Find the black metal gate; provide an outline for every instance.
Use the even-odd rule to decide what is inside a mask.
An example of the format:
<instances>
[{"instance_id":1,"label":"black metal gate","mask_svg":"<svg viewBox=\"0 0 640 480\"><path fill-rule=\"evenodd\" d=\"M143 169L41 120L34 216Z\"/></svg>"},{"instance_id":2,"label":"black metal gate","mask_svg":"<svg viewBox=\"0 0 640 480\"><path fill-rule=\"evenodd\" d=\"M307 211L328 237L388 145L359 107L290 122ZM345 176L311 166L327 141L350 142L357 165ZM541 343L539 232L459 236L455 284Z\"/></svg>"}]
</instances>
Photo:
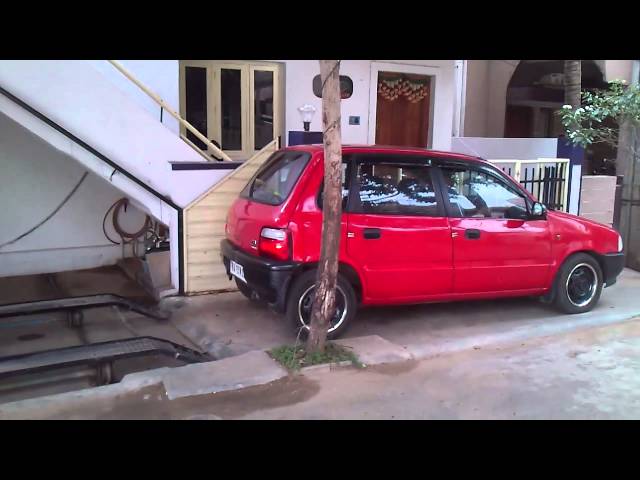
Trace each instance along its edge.
<instances>
[{"instance_id":1,"label":"black metal gate","mask_svg":"<svg viewBox=\"0 0 640 480\"><path fill-rule=\"evenodd\" d=\"M510 160L500 160L492 161L506 173L521 183L526 190L550 209L555 210L568 211L568 180L569 164L568 160L561 159L545 160L541 159L532 161Z\"/></svg>"}]
</instances>

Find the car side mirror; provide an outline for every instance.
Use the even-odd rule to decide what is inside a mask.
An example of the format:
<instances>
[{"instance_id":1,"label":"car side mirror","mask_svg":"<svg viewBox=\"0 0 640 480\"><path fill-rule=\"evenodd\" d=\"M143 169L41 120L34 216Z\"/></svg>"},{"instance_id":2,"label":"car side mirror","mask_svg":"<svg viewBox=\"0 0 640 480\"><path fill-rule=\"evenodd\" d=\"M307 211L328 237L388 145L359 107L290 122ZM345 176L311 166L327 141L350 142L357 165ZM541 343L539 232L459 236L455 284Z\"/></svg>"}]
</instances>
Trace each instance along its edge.
<instances>
[{"instance_id":1,"label":"car side mirror","mask_svg":"<svg viewBox=\"0 0 640 480\"><path fill-rule=\"evenodd\" d=\"M539 202L535 202L532 207L532 213L531 217L534 219L541 219L546 217L546 213L547 209L546 208L543 204Z\"/></svg>"}]
</instances>

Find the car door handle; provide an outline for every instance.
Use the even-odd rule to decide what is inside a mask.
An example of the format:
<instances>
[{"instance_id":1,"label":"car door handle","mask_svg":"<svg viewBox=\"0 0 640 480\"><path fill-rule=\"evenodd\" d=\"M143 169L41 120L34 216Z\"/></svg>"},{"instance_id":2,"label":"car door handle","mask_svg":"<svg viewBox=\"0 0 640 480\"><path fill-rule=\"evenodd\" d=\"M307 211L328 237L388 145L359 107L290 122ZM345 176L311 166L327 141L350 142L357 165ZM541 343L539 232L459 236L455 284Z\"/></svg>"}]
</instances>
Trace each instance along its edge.
<instances>
[{"instance_id":1,"label":"car door handle","mask_svg":"<svg viewBox=\"0 0 640 480\"><path fill-rule=\"evenodd\" d=\"M363 231L363 235L364 239L378 239L382 236L381 235L380 229L376 228L365 228Z\"/></svg>"},{"instance_id":2,"label":"car door handle","mask_svg":"<svg viewBox=\"0 0 640 480\"><path fill-rule=\"evenodd\" d=\"M465 238L470 239L479 239L481 235L481 234L480 230L474 229L468 229L466 230L465 231Z\"/></svg>"}]
</instances>

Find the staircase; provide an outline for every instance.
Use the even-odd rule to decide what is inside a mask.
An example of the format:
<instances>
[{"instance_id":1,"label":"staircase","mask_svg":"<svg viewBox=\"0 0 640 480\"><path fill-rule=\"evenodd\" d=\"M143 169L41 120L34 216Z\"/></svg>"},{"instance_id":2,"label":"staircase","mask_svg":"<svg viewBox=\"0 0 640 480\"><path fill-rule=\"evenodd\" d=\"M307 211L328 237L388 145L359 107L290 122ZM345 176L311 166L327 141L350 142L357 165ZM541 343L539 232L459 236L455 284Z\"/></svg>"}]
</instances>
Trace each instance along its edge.
<instances>
[{"instance_id":1,"label":"staircase","mask_svg":"<svg viewBox=\"0 0 640 480\"><path fill-rule=\"evenodd\" d=\"M230 174L208 190L184 209L184 258L185 292L189 294L236 289L235 284L228 279L220 255L220 243L225 235L225 223L227 213L231 205L241 191L260 166L278 149L278 141L274 140Z\"/></svg>"},{"instance_id":2,"label":"staircase","mask_svg":"<svg viewBox=\"0 0 640 480\"><path fill-rule=\"evenodd\" d=\"M172 132L86 61L10 61L0 61L0 111L120 190L140 208L170 228L171 238L171 283L176 290L181 283L185 294L236 288L226 277L219 253L219 244L224 235L224 228L227 212L234 199L260 166L278 147L278 141L274 140L234 170L217 170L175 171L170 164L203 162L203 153L192 145ZM191 126L156 95L137 80L115 61L111 64L203 142L221 159L230 160L228 156ZM180 258L181 247L185 255Z\"/></svg>"}]
</instances>

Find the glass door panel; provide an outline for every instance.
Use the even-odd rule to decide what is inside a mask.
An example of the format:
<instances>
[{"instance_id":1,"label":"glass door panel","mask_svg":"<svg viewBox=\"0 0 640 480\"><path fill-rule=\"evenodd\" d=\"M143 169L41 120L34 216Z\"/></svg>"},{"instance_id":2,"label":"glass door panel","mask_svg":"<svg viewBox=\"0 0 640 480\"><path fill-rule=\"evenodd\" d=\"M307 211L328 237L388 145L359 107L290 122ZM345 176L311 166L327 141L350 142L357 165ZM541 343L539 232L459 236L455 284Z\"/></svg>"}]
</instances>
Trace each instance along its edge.
<instances>
[{"instance_id":1,"label":"glass door panel","mask_svg":"<svg viewBox=\"0 0 640 480\"><path fill-rule=\"evenodd\" d=\"M220 71L220 89L221 99L220 106L221 144L223 150L232 150L234 151L243 150L242 119L242 70L236 69L222 68Z\"/></svg>"},{"instance_id":2,"label":"glass door panel","mask_svg":"<svg viewBox=\"0 0 640 480\"><path fill-rule=\"evenodd\" d=\"M207 68L188 66L185 69L185 96L186 120L200 132L203 136L208 137L207 120ZM202 150L208 150L207 145L199 139L191 132L186 130L186 138Z\"/></svg>"},{"instance_id":3,"label":"glass door panel","mask_svg":"<svg viewBox=\"0 0 640 480\"><path fill-rule=\"evenodd\" d=\"M253 149L257 151L261 149L274 139L274 71L254 70L253 81L253 119L252 123L254 132L253 139Z\"/></svg>"}]
</instances>

